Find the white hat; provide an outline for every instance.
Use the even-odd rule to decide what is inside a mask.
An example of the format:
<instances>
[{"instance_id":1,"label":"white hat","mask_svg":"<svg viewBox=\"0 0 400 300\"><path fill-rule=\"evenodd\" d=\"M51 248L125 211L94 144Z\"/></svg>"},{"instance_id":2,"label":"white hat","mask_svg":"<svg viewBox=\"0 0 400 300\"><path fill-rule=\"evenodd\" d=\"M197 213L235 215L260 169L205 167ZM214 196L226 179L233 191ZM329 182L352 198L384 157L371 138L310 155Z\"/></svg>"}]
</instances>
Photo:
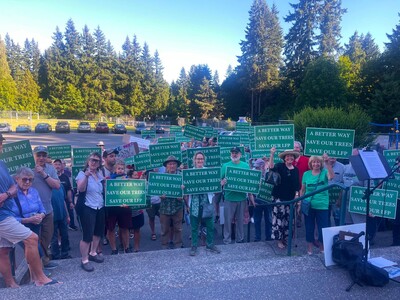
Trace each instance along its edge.
<instances>
[{"instance_id":1,"label":"white hat","mask_svg":"<svg viewBox=\"0 0 400 300\"><path fill-rule=\"evenodd\" d=\"M105 145L103 141L98 141L100 142L96 145L99 146L104 146Z\"/></svg>"}]
</instances>

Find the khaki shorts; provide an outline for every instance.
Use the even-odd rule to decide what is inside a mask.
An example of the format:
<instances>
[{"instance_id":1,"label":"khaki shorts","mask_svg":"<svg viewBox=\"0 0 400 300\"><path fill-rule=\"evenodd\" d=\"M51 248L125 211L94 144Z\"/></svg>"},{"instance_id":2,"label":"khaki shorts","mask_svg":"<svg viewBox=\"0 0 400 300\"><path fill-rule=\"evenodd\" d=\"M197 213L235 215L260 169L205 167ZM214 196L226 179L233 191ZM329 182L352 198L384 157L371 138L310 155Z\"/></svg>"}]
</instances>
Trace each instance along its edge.
<instances>
[{"instance_id":1,"label":"khaki shorts","mask_svg":"<svg viewBox=\"0 0 400 300\"><path fill-rule=\"evenodd\" d=\"M11 247L20 242L28 238L32 234L31 230L20 223L13 217L8 217L0 222L0 248Z\"/></svg>"}]
</instances>

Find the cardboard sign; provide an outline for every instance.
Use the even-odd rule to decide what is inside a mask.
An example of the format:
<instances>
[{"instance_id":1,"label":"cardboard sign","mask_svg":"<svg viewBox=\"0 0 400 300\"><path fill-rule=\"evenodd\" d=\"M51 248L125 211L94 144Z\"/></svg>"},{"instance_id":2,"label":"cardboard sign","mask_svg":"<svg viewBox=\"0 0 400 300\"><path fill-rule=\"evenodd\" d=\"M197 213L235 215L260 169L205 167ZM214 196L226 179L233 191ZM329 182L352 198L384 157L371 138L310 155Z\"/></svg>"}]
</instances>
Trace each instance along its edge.
<instances>
[{"instance_id":1,"label":"cardboard sign","mask_svg":"<svg viewBox=\"0 0 400 300\"><path fill-rule=\"evenodd\" d=\"M129 157L133 157L135 155L139 153L139 148L137 143L135 142L131 142L120 146L116 148L115 149L119 152L117 156L120 159L124 159Z\"/></svg>"},{"instance_id":2,"label":"cardboard sign","mask_svg":"<svg viewBox=\"0 0 400 300\"><path fill-rule=\"evenodd\" d=\"M394 166L396 164L396 160L400 155L400 150L385 150L384 149L383 154L387 161L390 167Z\"/></svg>"},{"instance_id":3,"label":"cardboard sign","mask_svg":"<svg viewBox=\"0 0 400 300\"><path fill-rule=\"evenodd\" d=\"M206 135L206 130L200 127L198 127L190 125L186 125L185 127L184 136L191 138L193 138L196 140L202 141L203 139Z\"/></svg>"},{"instance_id":4,"label":"cardboard sign","mask_svg":"<svg viewBox=\"0 0 400 300\"><path fill-rule=\"evenodd\" d=\"M35 162L32 151L31 145L29 140L24 140L18 142L3 144L3 150L0 156L0 160L4 161L7 166L8 170L11 175L15 174L17 170L21 167L27 167L31 169L35 167Z\"/></svg>"},{"instance_id":5,"label":"cardboard sign","mask_svg":"<svg viewBox=\"0 0 400 300\"><path fill-rule=\"evenodd\" d=\"M89 148L74 148L72 149L73 159L73 165L76 166L81 166L85 165L88 158L91 153L96 152L100 154L101 156L101 149L98 147L91 147Z\"/></svg>"},{"instance_id":6,"label":"cardboard sign","mask_svg":"<svg viewBox=\"0 0 400 300\"><path fill-rule=\"evenodd\" d=\"M215 168L190 169L183 170L183 181L184 189L183 194L200 194L221 192L221 167Z\"/></svg>"},{"instance_id":7,"label":"cardboard sign","mask_svg":"<svg viewBox=\"0 0 400 300\"><path fill-rule=\"evenodd\" d=\"M204 147L202 148L190 148L186 150L187 156L187 160L188 168L193 168L194 165L193 158L196 152L202 152L205 156L205 162L204 166L207 167L220 167L221 165L220 147Z\"/></svg>"},{"instance_id":8,"label":"cardboard sign","mask_svg":"<svg viewBox=\"0 0 400 300\"><path fill-rule=\"evenodd\" d=\"M159 144L164 143L171 143L175 142L175 137L160 137L159 139L158 137L158 142Z\"/></svg>"},{"instance_id":9,"label":"cardboard sign","mask_svg":"<svg viewBox=\"0 0 400 300\"><path fill-rule=\"evenodd\" d=\"M286 124L284 125L272 125L258 126L254 126L254 130L255 150L264 150L269 151L274 146L278 151L282 151L294 148L294 124Z\"/></svg>"},{"instance_id":10,"label":"cardboard sign","mask_svg":"<svg viewBox=\"0 0 400 300\"><path fill-rule=\"evenodd\" d=\"M317 128L308 127L306 130L306 136L304 154L309 156L316 155L321 156L326 152L330 157L341 158L347 158L351 156L354 143L355 130L341 129Z\"/></svg>"},{"instance_id":11,"label":"cardboard sign","mask_svg":"<svg viewBox=\"0 0 400 300\"><path fill-rule=\"evenodd\" d=\"M225 178L227 179L227 183L225 184L224 189L227 190L245 193L250 193L257 194L259 193L261 176L261 171L257 170L253 170L231 167L227 167L226 172Z\"/></svg>"},{"instance_id":12,"label":"cardboard sign","mask_svg":"<svg viewBox=\"0 0 400 300\"><path fill-rule=\"evenodd\" d=\"M232 136L225 135L222 135L218 136L218 146L223 147L229 147L231 148L235 146L239 146L241 143L241 138L240 136L230 135Z\"/></svg>"},{"instance_id":13,"label":"cardboard sign","mask_svg":"<svg viewBox=\"0 0 400 300\"><path fill-rule=\"evenodd\" d=\"M243 122L236 122L236 131L241 132L247 132L251 131L251 123Z\"/></svg>"},{"instance_id":14,"label":"cardboard sign","mask_svg":"<svg viewBox=\"0 0 400 300\"><path fill-rule=\"evenodd\" d=\"M271 184L266 183L263 179L261 182L259 193L258 192L257 198L259 198L267 202L272 203L272 191L274 186Z\"/></svg>"},{"instance_id":15,"label":"cardboard sign","mask_svg":"<svg viewBox=\"0 0 400 300\"><path fill-rule=\"evenodd\" d=\"M47 146L48 152L48 156L51 157L52 160L59 159L63 159L70 158L72 157L71 153L72 147L71 149L71 145L57 145L53 146Z\"/></svg>"},{"instance_id":16,"label":"cardboard sign","mask_svg":"<svg viewBox=\"0 0 400 300\"><path fill-rule=\"evenodd\" d=\"M121 179L107 179L105 189L105 207L126 205L134 207L146 205L146 181L138 179L139 180Z\"/></svg>"},{"instance_id":17,"label":"cardboard sign","mask_svg":"<svg viewBox=\"0 0 400 300\"><path fill-rule=\"evenodd\" d=\"M396 213L396 208L398 195L397 191L388 190L380 189L376 189L370 197L370 209L369 213L373 215L373 216L387 218L391 219L395 219ZM363 199L365 193L366 187L360 187L352 186L350 190L349 212L361 214L366 215L366 199Z\"/></svg>"},{"instance_id":18,"label":"cardboard sign","mask_svg":"<svg viewBox=\"0 0 400 300\"><path fill-rule=\"evenodd\" d=\"M151 145L149 146L150 154L151 165L154 166L162 166L165 161L168 157L172 155L176 157L178 160L182 162L182 157L180 143L178 142L174 142L176 143L171 143L159 144Z\"/></svg>"},{"instance_id":19,"label":"cardboard sign","mask_svg":"<svg viewBox=\"0 0 400 300\"><path fill-rule=\"evenodd\" d=\"M149 175L148 188L147 195L153 195L158 196L165 195L166 197L177 198L182 198L182 174L175 174L157 173L151 172Z\"/></svg>"}]
</instances>

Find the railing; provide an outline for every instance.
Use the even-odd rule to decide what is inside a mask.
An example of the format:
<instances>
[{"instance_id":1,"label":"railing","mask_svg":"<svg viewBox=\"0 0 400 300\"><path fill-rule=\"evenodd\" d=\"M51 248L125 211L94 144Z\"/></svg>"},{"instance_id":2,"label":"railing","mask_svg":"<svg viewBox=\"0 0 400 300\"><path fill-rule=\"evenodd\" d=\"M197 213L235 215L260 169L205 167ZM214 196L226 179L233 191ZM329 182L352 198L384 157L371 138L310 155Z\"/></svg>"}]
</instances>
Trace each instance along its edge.
<instances>
[{"instance_id":1,"label":"railing","mask_svg":"<svg viewBox=\"0 0 400 300\"><path fill-rule=\"evenodd\" d=\"M339 188L344 191L342 194L342 198L340 210L340 225L344 225L345 221L346 211L347 198L349 187L347 187L342 184L335 183L306 194L302 196L289 201L284 201L276 203L265 202L265 205L272 206L290 205L289 228L288 244L287 251L287 256L291 256L292 241L293 231L294 207L296 203L302 200L313 196L314 195L333 188Z\"/></svg>"}]
</instances>

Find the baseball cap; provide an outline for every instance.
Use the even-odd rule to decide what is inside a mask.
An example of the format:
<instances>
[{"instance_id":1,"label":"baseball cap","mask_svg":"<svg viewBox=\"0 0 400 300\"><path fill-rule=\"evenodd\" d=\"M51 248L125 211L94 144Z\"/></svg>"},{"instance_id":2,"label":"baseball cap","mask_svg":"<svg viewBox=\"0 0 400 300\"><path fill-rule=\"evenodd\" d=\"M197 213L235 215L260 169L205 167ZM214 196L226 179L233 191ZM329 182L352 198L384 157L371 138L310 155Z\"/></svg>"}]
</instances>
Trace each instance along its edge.
<instances>
[{"instance_id":1,"label":"baseball cap","mask_svg":"<svg viewBox=\"0 0 400 300\"><path fill-rule=\"evenodd\" d=\"M234 152L241 153L241 149L238 147L234 147L232 148L231 148L230 152Z\"/></svg>"},{"instance_id":2,"label":"baseball cap","mask_svg":"<svg viewBox=\"0 0 400 300\"><path fill-rule=\"evenodd\" d=\"M108 149L104 151L103 154L103 158L105 158L109 155L113 153L117 154L116 155L120 152L118 150L114 149Z\"/></svg>"},{"instance_id":3,"label":"baseball cap","mask_svg":"<svg viewBox=\"0 0 400 300\"><path fill-rule=\"evenodd\" d=\"M47 147L43 146L38 146L34 148L33 153L38 153L42 152L48 154L48 150Z\"/></svg>"}]
</instances>

